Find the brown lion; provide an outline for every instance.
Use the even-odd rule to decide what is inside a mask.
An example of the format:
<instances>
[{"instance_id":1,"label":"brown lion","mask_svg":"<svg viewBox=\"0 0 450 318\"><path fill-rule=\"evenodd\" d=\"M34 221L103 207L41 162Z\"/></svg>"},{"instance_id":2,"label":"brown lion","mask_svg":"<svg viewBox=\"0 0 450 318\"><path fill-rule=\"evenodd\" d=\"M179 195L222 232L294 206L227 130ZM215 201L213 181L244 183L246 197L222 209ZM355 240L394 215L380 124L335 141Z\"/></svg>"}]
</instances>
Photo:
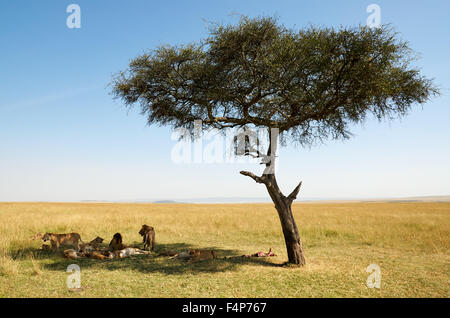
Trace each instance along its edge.
<instances>
[{"instance_id":1,"label":"brown lion","mask_svg":"<svg viewBox=\"0 0 450 318\"><path fill-rule=\"evenodd\" d=\"M105 256L105 255L98 251L94 251L89 253L88 253L85 255L89 258L94 259L106 259L110 257Z\"/></svg>"},{"instance_id":2,"label":"brown lion","mask_svg":"<svg viewBox=\"0 0 450 318\"><path fill-rule=\"evenodd\" d=\"M109 245L109 249L112 251L121 250L127 247L122 243L122 237L120 233L115 233Z\"/></svg>"},{"instance_id":3,"label":"brown lion","mask_svg":"<svg viewBox=\"0 0 450 318\"><path fill-rule=\"evenodd\" d=\"M105 240L102 238L97 236L96 238L91 241L87 244L84 244L84 243L80 245L80 249L84 252L92 252L99 249L99 245Z\"/></svg>"},{"instance_id":4,"label":"brown lion","mask_svg":"<svg viewBox=\"0 0 450 318\"><path fill-rule=\"evenodd\" d=\"M144 224L139 232L139 234L143 237L144 249L150 251L150 250L154 250L155 242L155 232L153 227L149 226Z\"/></svg>"},{"instance_id":5,"label":"brown lion","mask_svg":"<svg viewBox=\"0 0 450 318\"><path fill-rule=\"evenodd\" d=\"M71 259L76 259L84 257L84 254L82 253L80 253L73 249L67 249L63 251L64 257Z\"/></svg>"},{"instance_id":6,"label":"brown lion","mask_svg":"<svg viewBox=\"0 0 450 318\"><path fill-rule=\"evenodd\" d=\"M98 248L100 244L104 241L104 239L98 236L96 238L91 241L90 241L89 245L96 249Z\"/></svg>"},{"instance_id":7,"label":"brown lion","mask_svg":"<svg viewBox=\"0 0 450 318\"><path fill-rule=\"evenodd\" d=\"M44 242L49 241L51 241L50 242L52 246L52 251L57 252L60 245L72 245L78 252L80 249L80 242L83 243L79 234L77 233L62 234L46 233L42 238Z\"/></svg>"},{"instance_id":8,"label":"brown lion","mask_svg":"<svg viewBox=\"0 0 450 318\"><path fill-rule=\"evenodd\" d=\"M202 260L211 259L216 259L217 257L215 251L211 250L199 250L193 249L189 251L190 259L190 261L194 262Z\"/></svg>"}]
</instances>

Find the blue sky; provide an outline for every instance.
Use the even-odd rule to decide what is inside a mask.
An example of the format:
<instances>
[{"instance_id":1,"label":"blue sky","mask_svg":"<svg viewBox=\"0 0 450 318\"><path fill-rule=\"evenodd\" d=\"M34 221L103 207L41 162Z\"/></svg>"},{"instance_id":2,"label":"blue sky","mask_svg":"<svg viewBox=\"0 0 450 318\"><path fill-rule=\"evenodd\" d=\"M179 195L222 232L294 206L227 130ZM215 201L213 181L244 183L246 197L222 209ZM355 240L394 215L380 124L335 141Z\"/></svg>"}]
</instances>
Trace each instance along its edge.
<instances>
[{"instance_id":1,"label":"blue sky","mask_svg":"<svg viewBox=\"0 0 450 318\"><path fill-rule=\"evenodd\" d=\"M13 1L2 0L0 6L0 201L34 201L169 199L216 197L267 197L264 187L239 174L242 169L258 171L258 165L242 164L176 164L170 158L175 142L168 127L148 127L138 111L128 111L110 96L108 87L112 74L125 69L130 60L146 50L164 44L181 44L199 40L207 35L208 22L237 23L239 13L251 16L276 15L285 26L301 28L310 24L322 26L354 26L366 23L368 5L374 3L381 7L381 23L391 23L421 56L418 65L427 77L434 78L442 95L422 106L414 107L409 116L393 122L370 121L353 129L355 135L350 141L334 142L309 149L288 147L280 151L278 174L279 184L284 192L290 192L299 180L304 180L300 196L306 198L343 198L394 197L450 194L450 40L449 1L156 1L87 1L83 0ZM68 29L66 8L73 2L81 7L81 29Z\"/></svg>"}]
</instances>

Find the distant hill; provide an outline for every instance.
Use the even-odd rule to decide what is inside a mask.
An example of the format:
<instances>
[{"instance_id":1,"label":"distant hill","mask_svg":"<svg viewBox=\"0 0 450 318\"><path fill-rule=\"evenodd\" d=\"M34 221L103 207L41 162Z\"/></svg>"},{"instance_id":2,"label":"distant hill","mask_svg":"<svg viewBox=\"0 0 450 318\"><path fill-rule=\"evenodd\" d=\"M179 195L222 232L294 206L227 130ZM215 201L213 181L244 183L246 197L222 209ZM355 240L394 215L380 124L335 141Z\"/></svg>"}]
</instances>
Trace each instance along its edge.
<instances>
[{"instance_id":1,"label":"distant hill","mask_svg":"<svg viewBox=\"0 0 450 318\"><path fill-rule=\"evenodd\" d=\"M388 198L316 198L300 198L295 201L298 202L313 202L330 201L337 202L341 201L350 202L354 201L361 202L373 201L394 202L450 202L450 195L448 196L422 196L410 197ZM258 197L213 197L209 198L198 198L174 200L166 200L150 201L156 203L227 203L268 203L272 202L269 197L262 198Z\"/></svg>"},{"instance_id":2,"label":"distant hill","mask_svg":"<svg viewBox=\"0 0 450 318\"><path fill-rule=\"evenodd\" d=\"M154 201L151 203L182 203L184 202L180 202L173 200L157 200L159 201Z\"/></svg>"},{"instance_id":3,"label":"distant hill","mask_svg":"<svg viewBox=\"0 0 450 318\"><path fill-rule=\"evenodd\" d=\"M450 202L450 196L418 196L416 197L408 197L402 198L386 199L389 201L402 201L421 202Z\"/></svg>"},{"instance_id":4,"label":"distant hill","mask_svg":"<svg viewBox=\"0 0 450 318\"><path fill-rule=\"evenodd\" d=\"M155 199L116 200L82 200L79 202L92 203L106 203L110 202L123 203L127 202L140 203L176 204L199 203L211 204L230 203L271 203L270 197L211 197L209 198L198 198L165 200ZM332 202L450 202L450 195L441 195L437 196L422 196L390 198L389 197L371 198L298 198L295 202Z\"/></svg>"}]
</instances>

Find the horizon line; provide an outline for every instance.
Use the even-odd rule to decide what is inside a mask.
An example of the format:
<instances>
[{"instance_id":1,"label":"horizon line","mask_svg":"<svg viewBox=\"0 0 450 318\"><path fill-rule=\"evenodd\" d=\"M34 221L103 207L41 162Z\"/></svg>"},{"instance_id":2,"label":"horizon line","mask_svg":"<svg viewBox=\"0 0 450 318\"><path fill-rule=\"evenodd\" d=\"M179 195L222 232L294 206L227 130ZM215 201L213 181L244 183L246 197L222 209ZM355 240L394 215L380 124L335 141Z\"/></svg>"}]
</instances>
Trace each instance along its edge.
<instances>
[{"instance_id":1,"label":"horizon line","mask_svg":"<svg viewBox=\"0 0 450 318\"><path fill-rule=\"evenodd\" d=\"M272 203L271 198L257 197L209 197L205 198L177 199L145 199L123 200L56 200L22 200L16 201L0 200L0 203L113 203L117 204L119 203L158 204L235 204L268 203ZM413 196L391 197L359 197L319 198L302 198L298 199L293 203L322 202L374 202L386 201L399 202L450 202L450 195L428 195L424 196Z\"/></svg>"}]
</instances>

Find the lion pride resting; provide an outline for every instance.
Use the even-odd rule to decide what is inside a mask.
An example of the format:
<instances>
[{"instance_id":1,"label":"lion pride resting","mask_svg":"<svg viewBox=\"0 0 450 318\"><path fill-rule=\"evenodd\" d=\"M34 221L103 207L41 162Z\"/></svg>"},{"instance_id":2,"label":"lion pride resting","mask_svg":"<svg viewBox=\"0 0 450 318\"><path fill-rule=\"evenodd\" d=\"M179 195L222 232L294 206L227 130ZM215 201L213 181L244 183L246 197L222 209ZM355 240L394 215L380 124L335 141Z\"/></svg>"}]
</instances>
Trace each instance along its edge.
<instances>
[{"instance_id":1,"label":"lion pride resting","mask_svg":"<svg viewBox=\"0 0 450 318\"><path fill-rule=\"evenodd\" d=\"M134 255L150 254L150 251L146 251L136 248L127 246L122 243L122 235L119 233L115 233L111 241L107 250L98 246L103 242L103 239L99 237L93 240L88 244L82 244L81 250L70 249L64 250L64 257L71 259L75 259L87 257L87 258L103 260L103 259L122 258L128 257Z\"/></svg>"},{"instance_id":2,"label":"lion pride resting","mask_svg":"<svg viewBox=\"0 0 450 318\"><path fill-rule=\"evenodd\" d=\"M97 237L88 243L84 243L78 233L61 234L47 233L43 236L39 233L31 239L43 238L43 242L50 241L52 250L57 253L60 245L72 245L74 249L66 249L63 253L65 257L70 259L87 258L103 260L103 259L122 258L129 257L134 255L151 254L150 250L154 249L154 244L155 232L152 226L143 225L139 233L143 238L144 248L149 250L143 250L123 244L122 234L115 233L110 243L108 248L100 246L104 240L100 237ZM204 250L192 249L188 252L176 253L174 252L160 253L160 255L171 256L170 258L184 259L193 262L204 260L217 258L215 251L211 250ZM42 250L50 249L50 245L42 245Z\"/></svg>"}]
</instances>

